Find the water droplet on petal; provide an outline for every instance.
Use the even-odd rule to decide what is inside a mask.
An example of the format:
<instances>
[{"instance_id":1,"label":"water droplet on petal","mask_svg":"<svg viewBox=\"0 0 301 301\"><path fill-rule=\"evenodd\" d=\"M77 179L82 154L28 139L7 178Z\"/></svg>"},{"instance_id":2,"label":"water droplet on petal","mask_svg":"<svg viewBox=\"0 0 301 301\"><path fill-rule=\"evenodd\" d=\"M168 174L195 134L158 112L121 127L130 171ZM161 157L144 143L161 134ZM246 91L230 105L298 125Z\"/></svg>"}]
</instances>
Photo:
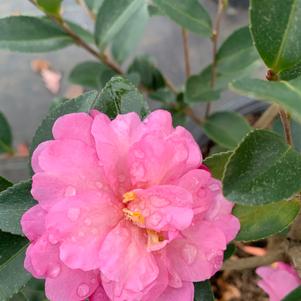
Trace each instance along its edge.
<instances>
[{"instance_id":1,"label":"water droplet on petal","mask_svg":"<svg viewBox=\"0 0 301 301\"><path fill-rule=\"evenodd\" d=\"M156 196L152 196L151 198L151 202L153 206L158 207L164 207L168 205L169 205L170 202L167 199Z\"/></svg>"},{"instance_id":2,"label":"water droplet on petal","mask_svg":"<svg viewBox=\"0 0 301 301\"><path fill-rule=\"evenodd\" d=\"M131 175L137 179L143 178L145 175L145 170L143 165L138 163L137 163L133 165L131 169Z\"/></svg>"},{"instance_id":3,"label":"water droplet on petal","mask_svg":"<svg viewBox=\"0 0 301 301\"><path fill-rule=\"evenodd\" d=\"M213 184L209 186L210 190L214 192L214 191L218 191L220 188L218 184Z\"/></svg>"},{"instance_id":4,"label":"water droplet on petal","mask_svg":"<svg viewBox=\"0 0 301 301\"><path fill-rule=\"evenodd\" d=\"M86 218L84 221L84 223L86 226L90 226L92 223L92 222L90 218Z\"/></svg>"},{"instance_id":5,"label":"water droplet on petal","mask_svg":"<svg viewBox=\"0 0 301 301\"><path fill-rule=\"evenodd\" d=\"M57 264L57 265L52 266L50 270L48 271L48 275L50 278L54 278L58 277L59 273L60 275L61 269L60 265Z\"/></svg>"},{"instance_id":6,"label":"water droplet on petal","mask_svg":"<svg viewBox=\"0 0 301 301\"><path fill-rule=\"evenodd\" d=\"M182 256L185 262L190 265L195 261L196 257L198 252L196 247L194 245L190 244L185 244L183 248L182 249Z\"/></svg>"},{"instance_id":7,"label":"water droplet on petal","mask_svg":"<svg viewBox=\"0 0 301 301\"><path fill-rule=\"evenodd\" d=\"M75 196L76 194L76 189L72 186L68 186L65 191L65 195L66 197Z\"/></svg>"},{"instance_id":8,"label":"water droplet on petal","mask_svg":"<svg viewBox=\"0 0 301 301\"><path fill-rule=\"evenodd\" d=\"M138 149L134 151L134 156L139 159L143 159L145 156L144 152L140 150L138 150Z\"/></svg>"},{"instance_id":9,"label":"water droplet on petal","mask_svg":"<svg viewBox=\"0 0 301 301\"><path fill-rule=\"evenodd\" d=\"M154 215L151 215L150 219L150 223L154 226L156 226L161 222L162 218L160 214L156 213L152 214Z\"/></svg>"},{"instance_id":10,"label":"water droplet on petal","mask_svg":"<svg viewBox=\"0 0 301 301\"><path fill-rule=\"evenodd\" d=\"M78 296L82 298L87 297L87 296L90 292L90 289L88 285L84 283L82 284L80 284L77 290L77 292Z\"/></svg>"},{"instance_id":11,"label":"water droplet on petal","mask_svg":"<svg viewBox=\"0 0 301 301\"><path fill-rule=\"evenodd\" d=\"M70 220L74 222L77 221L80 215L80 209L78 208L70 208L68 211L67 215Z\"/></svg>"},{"instance_id":12,"label":"water droplet on petal","mask_svg":"<svg viewBox=\"0 0 301 301\"><path fill-rule=\"evenodd\" d=\"M50 243L54 245L58 243L58 241L55 236L51 233L48 235L48 239Z\"/></svg>"}]
</instances>

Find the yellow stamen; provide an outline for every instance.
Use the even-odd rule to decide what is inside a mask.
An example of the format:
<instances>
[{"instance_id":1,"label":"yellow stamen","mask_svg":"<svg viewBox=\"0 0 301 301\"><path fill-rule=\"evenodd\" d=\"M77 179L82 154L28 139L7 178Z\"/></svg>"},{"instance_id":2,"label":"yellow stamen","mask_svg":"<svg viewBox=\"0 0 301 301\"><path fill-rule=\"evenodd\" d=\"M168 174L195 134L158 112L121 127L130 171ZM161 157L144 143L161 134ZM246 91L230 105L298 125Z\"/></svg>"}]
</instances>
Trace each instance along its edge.
<instances>
[{"instance_id":1,"label":"yellow stamen","mask_svg":"<svg viewBox=\"0 0 301 301\"><path fill-rule=\"evenodd\" d=\"M157 232L153 230L147 229L148 239L147 243L148 247L150 247L159 243L163 241L164 241L164 237L163 237Z\"/></svg>"},{"instance_id":2,"label":"yellow stamen","mask_svg":"<svg viewBox=\"0 0 301 301\"><path fill-rule=\"evenodd\" d=\"M123 195L123 203L127 203L135 200L136 199L136 195L135 192L131 191L126 193Z\"/></svg>"},{"instance_id":3,"label":"yellow stamen","mask_svg":"<svg viewBox=\"0 0 301 301\"><path fill-rule=\"evenodd\" d=\"M123 212L124 212L127 219L135 223L140 224L144 224L144 217L140 212L130 211L129 209L125 208L124 207Z\"/></svg>"}]
</instances>

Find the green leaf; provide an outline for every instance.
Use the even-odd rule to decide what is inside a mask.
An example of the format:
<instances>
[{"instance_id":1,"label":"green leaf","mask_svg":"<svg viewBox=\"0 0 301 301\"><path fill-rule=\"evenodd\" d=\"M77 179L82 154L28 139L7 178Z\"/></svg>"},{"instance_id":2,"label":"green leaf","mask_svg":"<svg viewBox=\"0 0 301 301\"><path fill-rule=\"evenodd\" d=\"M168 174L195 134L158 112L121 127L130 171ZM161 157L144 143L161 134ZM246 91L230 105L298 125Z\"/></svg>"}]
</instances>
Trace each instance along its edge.
<instances>
[{"instance_id":1,"label":"green leaf","mask_svg":"<svg viewBox=\"0 0 301 301\"><path fill-rule=\"evenodd\" d=\"M198 0L154 0L155 5L165 14L181 26L195 33L209 37L212 34L211 21L209 14L199 2Z\"/></svg>"},{"instance_id":2,"label":"green leaf","mask_svg":"<svg viewBox=\"0 0 301 301\"><path fill-rule=\"evenodd\" d=\"M98 45L101 50L104 50L107 45L125 25L135 14L144 4L144 0L122 0L124 1L116 0L104 0L104 2L100 8L97 15L95 31L95 38Z\"/></svg>"},{"instance_id":3,"label":"green leaf","mask_svg":"<svg viewBox=\"0 0 301 301\"><path fill-rule=\"evenodd\" d=\"M130 73L135 72L139 74L141 79L141 83L147 88L151 90L157 90L164 87L165 85L165 81L161 72L156 68L154 64L149 57L144 55L139 57L135 59L128 69L128 73Z\"/></svg>"},{"instance_id":4,"label":"green leaf","mask_svg":"<svg viewBox=\"0 0 301 301\"><path fill-rule=\"evenodd\" d=\"M286 296L282 301L300 301L301 299L301 286L298 287Z\"/></svg>"},{"instance_id":5,"label":"green leaf","mask_svg":"<svg viewBox=\"0 0 301 301\"><path fill-rule=\"evenodd\" d=\"M73 43L73 41L65 32L60 29L49 20L45 18L32 17L26 16L13 16L0 19L0 49L7 49L12 51L29 52L46 52L63 48Z\"/></svg>"},{"instance_id":6,"label":"green leaf","mask_svg":"<svg viewBox=\"0 0 301 301\"><path fill-rule=\"evenodd\" d=\"M122 114L135 111L143 117L148 113L148 107L142 95L132 83L121 77L113 77L106 85L103 90L99 93L95 91L91 91L84 94L77 98L71 100L67 100L58 105L51 110L38 128L34 136L31 146L31 153L41 142L53 139L52 130L53 125L57 118L66 114L76 112L88 112L93 109L96 109L106 114L111 118L115 118L117 114Z\"/></svg>"},{"instance_id":7,"label":"green leaf","mask_svg":"<svg viewBox=\"0 0 301 301\"><path fill-rule=\"evenodd\" d=\"M12 135L11 128L4 114L0 111L0 153L11 153L13 152L12 145L12 141L13 139Z\"/></svg>"},{"instance_id":8,"label":"green leaf","mask_svg":"<svg viewBox=\"0 0 301 301\"><path fill-rule=\"evenodd\" d=\"M235 245L236 244L231 243L227 245L227 248L224 253L224 261L228 260L236 251L237 249Z\"/></svg>"},{"instance_id":9,"label":"green leaf","mask_svg":"<svg viewBox=\"0 0 301 301\"><path fill-rule=\"evenodd\" d=\"M240 231L238 235L235 239L241 241L251 241L263 239L267 237L283 231L285 229L292 223L298 214L300 209L300 202L297 200L293 200L289 201L282 201L265 205L253 206L236 205L233 210L233 214L240 220Z\"/></svg>"},{"instance_id":10,"label":"green leaf","mask_svg":"<svg viewBox=\"0 0 301 301\"><path fill-rule=\"evenodd\" d=\"M104 1L105 0L84 0L88 8L95 14L97 14Z\"/></svg>"},{"instance_id":11,"label":"green leaf","mask_svg":"<svg viewBox=\"0 0 301 301\"><path fill-rule=\"evenodd\" d=\"M29 180L14 185L5 190L0 193L0 230L14 234L22 235L22 231L20 227L20 221L23 214L30 208L37 204L32 197L30 192L31 188L31 181Z\"/></svg>"},{"instance_id":12,"label":"green leaf","mask_svg":"<svg viewBox=\"0 0 301 301\"><path fill-rule=\"evenodd\" d=\"M266 65L274 71L278 72L292 67L301 61L301 44L296 42L301 39L301 2L298 0L288 0L284 1L274 0L252 0L251 3L250 19L251 23L251 28L256 47Z\"/></svg>"},{"instance_id":13,"label":"green leaf","mask_svg":"<svg viewBox=\"0 0 301 301\"><path fill-rule=\"evenodd\" d=\"M281 136L266 130L255 130L249 134L237 148L231 156L227 165L223 181L224 195L229 199L237 203L244 205L260 205L283 200L289 199L301 190L301 155L284 142Z\"/></svg>"},{"instance_id":14,"label":"green leaf","mask_svg":"<svg viewBox=\"0 0 301 301\"><path fill-rule=\"evenodd\" d=\"M195 290L194 301L214 301L214 298L209 280L206 280L206 281L195 283L194 282Z\"/></svg>"},{"instance_id":15,"label":"green leaf","mask_svg":"<svg viewBox=\"0 0 301 301\"><path fill-rule=\"evenodd\" d=\"M229 149L235 148L245 135L250 132L251 128L245 119L241 115L237 113L224 111L225 112L218 112L211 115L205 122L203 126L203 130L208 137L218 144Z\"/></svg>"},{"instance_id":16,"label":"green leaf","mask_svg":"<svg viewBox=\"0 0 301 301\"><path fill-rule=\"evenodd\" d=\"M144 33L149 17L146 3L144 3L135 13L131 19L129 19L120 32L116 36L113 41L112 46L112 53L115 59L119 63L123 63L125 59L127 59L129 55L133 53L134 50L138 44Z\"/></svg>"},{"instance_id":17,"label":"green leaf","mask_svg":"<svg viewBox=\"0 0 301 301\"><path fill-rule=\"evenodd\" d=\"M97 108L101 111L105 113L112 118L115 118L117 114L123 114L131 112L137 112L141 117L145 117L149 113L149 109L147 104L143 96L133 84L126 79L119 76L115 76L106 85L102 91L97 104Z\"/></svg>"},{"instance_id":18,"label":"green leaf","mask_svg":"<svg viewBox=\"0 0 301 301\"><path fill-rule=\"evenodd\" d=\"M69 79L72 83L80 85L87 88L97 89L97 90L102 88L105 86L106 82L110 80L116 73L105 65L99 62L93 61L86 61L75 66L69 75Z\"/></svg>"},{"instance_id":19,"label":"green leaf","mask_svg":"<svg viewBox=\"0 0 301 301\"><path fill-rule=\"evenodd\" d=\"M43 11L52 15L58 16L60 13L61 4L62 0L38 0L36 1L38 5Z\"/></svg>"},{"instance_id":20,"label":"green leaf","mask_svg":"<svg viewBox=\"0 0 301 301\"><path fill-rule=\"evenodd\" d=\"M173 93L167 88L161 88L157 90L153 92L152 92L148 95L151 99L164 103L174 103L176 100L176 95Z\"/></svg>"},{"instance_id":21,"label":"green leaf","mask_svg":"<svg viewBox=\"0 0 301 301\"><path fill-rule=\"evenodd\" d=\"M14 184L12 184L12 183L3 177L0 176L0 192L4 191L5 190Z\"/></svg>"},{"instance_id":22,"label":"green leaf","mask_svg":"<svg viewBox=\"0 0 301 301\"><path fill-rule=\"evenodd\" d=\"M281 106L293 116L297 121L301 122L301 79L296 79L290 82L272 82L256 79L246 79L248 78L236 81L230 84L230 88L238 94L265 101L269 103L275 103Z\"/></svg>"},{"instance_id":23,"label":"green leaf","mask_svg":"<svg viewBox=\"0 0 301 301\"><path fill-rule=\"evenodd\" d=\"M0 231L0 301L4 301L8 299L18 292L31 278L30 274L25 271L24 266L24 262L25 252L28 242L25 238Z\"/></svg>"},{"instance_id":24,"label":"green leaf","mask_svg":"<svg viewBox=\"0 0 301 301\"><path fill-rule=\"evenodd\" d=\"M16 294L11 298L8 300L12 301L31 301L21 292L20 292Z\"/></svg>"},{"instance_id":25,"label":"green leaf","mask_svg":"<svg viewBox=\"0 0 301 301\"><path fill-rule=\"evenodd\" d=\"M293 140L293 144L296 149L300 152L301 152L301 138L300 140L301 134L301 124L293 120L291 120L290 125L291 123L291 128ZM285 137L282 123L279 117L274 121L273 126L273 130L277 133Z\"/></svg>"},{"instance_id":26,"label":"green leaf","mask_svg":"<svg viewBox=\"0 0 301 301\"><path fill-rule=\"evenodd\" d=\"M206 158L203 162L210 170L211 173L214 178L221 180L223 177L225 167L232 153L233 152L229 151L227 152L223 152L214 154L209 157Z\"/></svg>"},{"instance_id":27,"label":"green leaf","mask_svg":"<svg viewBox=\"0 0 301 301\"><path fill-rule=\"evenodd\" d=\"M217 54L217 75L214 89L212 89L211 80L212 80L211 69L211 65L205 68L200 74L191 76L186 83L186 96L187 102L210 101L219 100L221 91L227 88L229 83L235 79L239 79L248 75L253 71L258 61L258 56L254 47L248 27L243 27L231 34L225 41L220 48Z\"/></svg>"},{"instance_id":28,"label":"green leaf","mask_svg":"<svg viewBox=\"0 0 301 301\"><path fill-rule=\"evenodd\" d=\"M73 32L74 32L83 40L88 44L93 44L95 43L93 34L89 31L80 26L80 25L69 20L65 20L65 22L70 28ZM59 30L59 27L58 28Z\"/></svg>"}]
</instances>

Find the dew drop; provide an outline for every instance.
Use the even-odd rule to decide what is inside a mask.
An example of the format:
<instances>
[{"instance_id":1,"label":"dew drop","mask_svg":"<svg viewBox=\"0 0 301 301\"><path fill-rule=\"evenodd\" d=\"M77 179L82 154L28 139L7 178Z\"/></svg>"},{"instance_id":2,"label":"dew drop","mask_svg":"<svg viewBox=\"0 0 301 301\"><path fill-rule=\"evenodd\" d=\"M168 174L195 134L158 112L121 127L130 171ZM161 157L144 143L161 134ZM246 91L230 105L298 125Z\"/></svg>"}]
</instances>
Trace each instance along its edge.
<instances>
[{"instance_id":1,"label":"dew drop","mask_svg":"<svg viewBox=\"0 0 301 301\"><path fill-rule=\"evenodd\" d=\"M196 257L198 252L196 247L194 245L190 244L185 244L183 248L182 249L182 256L185 262L190 265L195 261Z\"/></svg>"},{"instance_id":2,"label":"dew drop","mask_svg":"<svg viewBox=\"0 0 301 301\"><path fill-rule=\"evenodd\" d=\"M48 239L50 243L54 245L58 243L58 241L53 234L50 233L48 236Z\"/></svg>"},{"instance_id":3,"label":"dew drop","mask_svg":"<svg viewBox=\"0 0 301 301\"><path fill-rule=\"evenodd\" d=\"M213 192L218 191L220 189L219 186L220 185L214 184L213 184L209 186L209 189Z\"/></svg>"},{"instance_id":4,"label":"dew drop","mask_svg":"<svg viewBox=\"0 0 301 301\"><path fill-rule=\"evenodd\" d=\"M89 294L90 290L89 286L87 284L83 283L84 284L80 284L77 290L77 292L78 296L82 298L87 296Z\"/></svg>"},{"instance_id":5,"label":"dew drop","mask_svg":"<svg viewBox=\"0 0 301 301\"><path fill-rule=\"evenodd\" d=\"M145 156L144 152L140 150L138 150L138 149L134 151L134 156L139 159L143 159Z\"/></svg>"},{"instance_id":6,"label":"dew drop","mask_svg":"<svg viewBox=\"0 0 301 301\"><path fill-rule=\"evenodd\" d=\"M74 222L77 221L80 215L80 209L78 208L70 208L68 211L67 215L70 220Z\"/></svg>"},{"instance_id":7,"label":"dew drop","mask_svg":"<svg viewBox=\"0 0 301 301\"><path fill-rule=\"evenodd\" d=\"M160 214L156 213L155 213L150 217L150 221L153 226L156 226L161 222L162 218Z\"/></svg>"},{"instance_id":8,"label":"dew drop","mask_svg":"<svg viewBox=\"0 0 301 301\"><path fill-rule=\"evenodd\" d=\"M68 186L65 191L65 195L66 197L75 196L76 194L76 189L72 186Z\"/></svg>"},{"instance_id":9,"label":"dew drop","mask_svg":"<svg viewBox=\"0 0 301 301\"><path fill-rule=\"evenodd\" d=\"M92 223L92 222L90 218L86 218L84 221L84 223L86 226L90 226Z\"/></svg>"},{"instance_id":10,"label":"dew drop","mask_svg":"<svg viewBox=\"0 0 301 301\"><path fill-rule=\"evenodd\" d=\"M54 265L50 270L48 273L48 275L50 278L54 278L58 277L61 271L61 269L60 265Z\"/></svg>"},{"instance_id":11,"label":"dew drop","mask_svg":"<svg viewBox=\"0 0 301 301\"><path fill-rule=\"evenodd\" d=\"M151 198L151 202L153 206L158 207L164 207L168 205L169 205L170 202L167 199L155 196L152 196Z\"/></svg>"}]
</instances>

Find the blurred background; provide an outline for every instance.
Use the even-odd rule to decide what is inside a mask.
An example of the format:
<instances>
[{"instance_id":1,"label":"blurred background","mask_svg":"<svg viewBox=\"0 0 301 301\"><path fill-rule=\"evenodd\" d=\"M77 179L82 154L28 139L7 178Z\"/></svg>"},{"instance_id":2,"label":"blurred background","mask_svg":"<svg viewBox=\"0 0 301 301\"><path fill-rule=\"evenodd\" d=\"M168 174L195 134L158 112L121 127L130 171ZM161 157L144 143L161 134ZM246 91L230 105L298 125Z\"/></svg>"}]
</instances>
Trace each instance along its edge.
<instances>
[{"instance_id":1,"label":"blurred background","mask_svg":"<svg viewBox=\"0 0 301 301\"><path fill-rule=\"evenodd\" d=\"M20 148L22 153L24 146L30 144L31 140L36 129L47 112L50 105L55 97L64 96L80 92L77 87L71 86L68 82L68 76L72 68L78 63L94 59L84 51L74 45L65 49L51 53L39 54L26 54L16 53L0 50L0 110L4 113L12 127L15 147ZM135 54L147 54L151 56L166 76L179 86L183 84L185 77L181 30L175 23L164 17L157 16L150 19L143 38L136 50ZM234 30L248 23L248 0L232 0L222 22L220 43ZM209 40L196 35L190 34L190 50L192 73L197 73L211 61L211 44ZM27 166L27 158L0 159L0 174L13 181L21 180L28 177ZM40 14L27 0L1 0L0 5L0 17L22 14L35 15ZM36 69L36 60L46 61L61 78L57 93L52 93L46 88L45 84ZM64 16L81 24L84 28L91 29L93 25L89 17L74 0L64 0ZM213 110L227 109L236 110L249 110L250 100L227 92L222 95L222 100L213 104ZM217 8L216 0L202 0L203 4L214 18ZM200 139L200 130L195 128L191 123L190 128L197 139ZM197 114L204 114L204 104L200 104L195 107ZM129 59L124 66L128 64Z\"/></svg>"}]
</instances>

